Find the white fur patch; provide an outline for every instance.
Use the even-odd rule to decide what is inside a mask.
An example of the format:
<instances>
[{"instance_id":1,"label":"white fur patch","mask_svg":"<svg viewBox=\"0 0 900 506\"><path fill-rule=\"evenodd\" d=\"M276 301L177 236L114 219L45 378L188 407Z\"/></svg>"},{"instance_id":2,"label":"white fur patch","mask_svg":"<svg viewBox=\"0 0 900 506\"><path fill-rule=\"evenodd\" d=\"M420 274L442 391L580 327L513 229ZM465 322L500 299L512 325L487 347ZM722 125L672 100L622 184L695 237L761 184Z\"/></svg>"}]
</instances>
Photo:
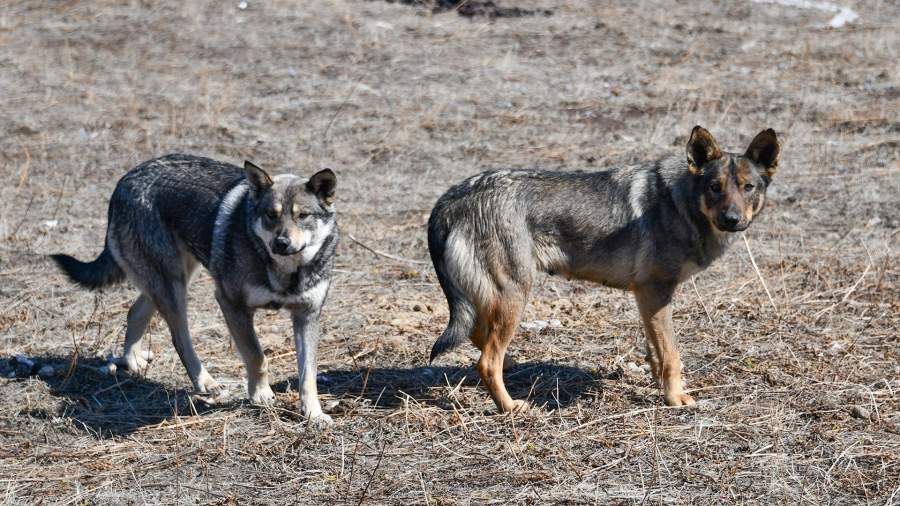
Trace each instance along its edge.
<instances>
[{"instance_id":1,"label":"white fur patch","mask_svg":"<svg viewBox=\"0 0 900 506\"><path fill-rule=\"evenodd\" d=\"M480 261L475 255L475 251L464 235L458 231L452 231L448 237L444 258L449 274L463 292L477 299L470 302L482 305L493 299L493 288L491 280Z\"/></svg>"},{"instance_id":2,"label":"white fur patch","mask_svg":"<svg viewBox=\"0 0 900 506\"><path fill-rule=\"evenodd\" d=\"M249 190L249 185L245 182L241 182L230 190L225 196L221 202L218 209L214 226L212 239L210 264L214 272L218 272L218 267L222 260L222 256L226 237L225 231L231 222L231 218L238 205L244 198Z\"/></svg>"},{"instance_id":3,"label":"white fur patch","mask_svg":"<svg viewBox=\"0 0 900 506\"><path fill-rule=\"evenodd\" d=\"M244 292L246 303L249 307L264 307L272 304L276 304L282 306L302 306L319 307L323 304L329 288L330 284L329 280L322 280L317 284L310 288L298 294L285 295L271 291L267 287L257 286L246 286Z\"/></svg>"},{"instance_id":4,"label":"white fur patch","mask_svg":"<svg viewBox=\"0 0 900 506\"><path fill-rule=\"evenodd\" d=\"M640 218L643 214L643 206L642 199L645 197L648 183L646 174L638 172L632 182L629 192L629 202L632 212L632 216L635 218Z\"/></svg>"},{"instance_id":5,"label":"white fur patch","mask_svg":"<svg viewBox=\"0 0 900 506\"><path fill-rule=\"evenodd\" d=\"M317 225L315 230L313 230L311 234L307 234L306 241L306 247L299 253L301 256L301 264L305 265L312 261L312 260L319 251L327 238L331 235L334 227L334 221L316 220Z\"/></svg>"}]
</instances>

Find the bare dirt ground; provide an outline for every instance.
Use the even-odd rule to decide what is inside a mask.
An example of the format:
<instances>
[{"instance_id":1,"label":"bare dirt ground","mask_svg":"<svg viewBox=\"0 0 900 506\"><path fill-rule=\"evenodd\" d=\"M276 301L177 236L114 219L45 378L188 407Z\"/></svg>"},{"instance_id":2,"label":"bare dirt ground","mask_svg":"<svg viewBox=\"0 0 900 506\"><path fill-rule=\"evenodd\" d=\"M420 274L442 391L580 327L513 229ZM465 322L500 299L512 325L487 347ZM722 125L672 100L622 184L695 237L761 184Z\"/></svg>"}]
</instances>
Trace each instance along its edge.
<instances>
[{"instance_id":1,"label":"bare dirt ground","mask_svg":"<svg viewBox=\"0 0 900 506\"><path fill-rule=\"evenodd\" d=\"M571 1L479 2L472 16L446 8L447 2L320 1L180 2L99 1L3 2L0 18L0 337L0 494L5 504L241 503L350 504L900 503L900 205L900 8L891 2L841 0L861 17L838 30L826 26L833 13L750 1ZM765 126L779 131L785 149L768 208L726 257L679 290L676 317L689 389L701 402L693 409L667 409L641 366L643 339L630 295L584 283L542 277L525 320L560 320L559 327L520 331L512 346L520 365L507 376L513 396L530 399L539 409L517 416L498 416L471 366L476 355L470 346L427 368L427 350L446 322L447 310L428 259L424 225L432 204L450 184L484 169L501 167L594 168L681 152L692 125L708 126L728 149L740 150ZM210 407L195 399L162 322L153 323L149 345L158 357L146 375L100 374L107 354L120 352L127 306L137 293L126 284L97 295L74 288L43 257L55 251L93 259L104 241L106 202L118 178L139 161L178 150L307 175L326 165L338 172L342 237L333 289L324 316L319 388L336 425L319 432L296 414L296 368L287 314L261 311L256 322L277 376L278 406L268 411L242 402L243 373L204 273L193 286L190 317L197 350L219 381L232 387L235 401ZM490 15L498 7L520 7L518 15ZM373 254L348 236L372 248L411 262Z\"/></svg>"}]
</instances>

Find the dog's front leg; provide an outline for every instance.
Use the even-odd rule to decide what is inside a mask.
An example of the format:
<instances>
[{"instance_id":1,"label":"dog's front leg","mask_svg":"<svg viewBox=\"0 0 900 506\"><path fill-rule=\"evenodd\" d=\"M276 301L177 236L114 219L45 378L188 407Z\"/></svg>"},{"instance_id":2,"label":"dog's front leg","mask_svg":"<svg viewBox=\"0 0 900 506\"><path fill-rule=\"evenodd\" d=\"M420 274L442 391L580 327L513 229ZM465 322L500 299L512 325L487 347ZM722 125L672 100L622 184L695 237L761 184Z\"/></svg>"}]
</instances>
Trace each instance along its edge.
<instances>
[{"instance_id":1,"label":"dog's front leg","mask_svg":"<svg viewBox=\"0 0 900 506\"><path fill-rule=\"evenodd\" d=\"M269 372L268 361L260 344L253 325L254 309L248 308L245 304L232 301L225 297L221 292L217 291L216 296L237 349L245 365L248 377L247 382L248 396L252 403L260 405L270 405L275 401L275 396L269 384Z\"/></svg>"},{"instance_id":2,"label":"dog's front leg","mask_svg":"<svg viewBox=\"0 0 900 506\"><path fill-rule=\"evenodd\" d=\"M684 393L681 372L681 358L674 339L671 302L674 293L675 285L665 284L648 284L635 287L634 292L646 335L653 353L648 348L648 358L656 358L649 363L663 392L667 404L671 406L694 405L695 401L692 397Z\"/></svg>"},{"instance_id":3,"label":"dog's front leg","mask_svg":"<svg viewBox=\"0 0 900 506\"><path fill-rule=\"evenodd\" d=\"M331 417L323 412L317 395L317 349L320 335L319 324L319 309L314 309L295 310L292 314L299 374L298 379L300 394L300 407L303 415L313 422L326 425L332 423Z\"/></svg>"}]
</instances>

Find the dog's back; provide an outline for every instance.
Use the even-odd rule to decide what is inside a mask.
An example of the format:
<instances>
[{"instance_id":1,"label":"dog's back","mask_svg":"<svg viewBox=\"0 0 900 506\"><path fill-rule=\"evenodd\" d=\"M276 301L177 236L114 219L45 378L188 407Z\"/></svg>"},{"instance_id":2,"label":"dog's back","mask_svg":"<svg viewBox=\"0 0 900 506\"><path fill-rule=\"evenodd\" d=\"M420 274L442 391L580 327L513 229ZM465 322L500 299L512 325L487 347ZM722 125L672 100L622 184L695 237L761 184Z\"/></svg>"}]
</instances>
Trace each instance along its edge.
<instances>
[{"instance_id":1,"label":"dog's back","mask_svg":"<svg viewBox=\"0 0 900 506\"><path fill-rule=\"evenodd\" d=\"M180 253L189 253L204 265L208 265L215 216L223 195L244 178L244 172L238 167L206 158L180 154L172 154L142 163L122 177L115 188L108 207L108 228L104 250L93 262L81 262L67 255L52 255L54 259L71 280L87 288L96 289L125 280L125 273L121 266L123 248L129 253L141 252L157 262L159 258L176 260Z\"/></svg>"},{"instance_id":2,"label":"dog's back","mask_svg":"<svg viewBox=\"0 0 900 506\"><path fill-rule=\"evenodd\" d=\"M142 163L124 176L120 181L111 198L109 208L109 231L120 240L134 240L151 249L167 242L168 238L160 236L171 233L181 246L186 248L202 264L208 267L213 233L217 213L224 195L244 179L244 171L236 166L206 158L180 154L173 154Z\"/></svg>"}]
</instances>

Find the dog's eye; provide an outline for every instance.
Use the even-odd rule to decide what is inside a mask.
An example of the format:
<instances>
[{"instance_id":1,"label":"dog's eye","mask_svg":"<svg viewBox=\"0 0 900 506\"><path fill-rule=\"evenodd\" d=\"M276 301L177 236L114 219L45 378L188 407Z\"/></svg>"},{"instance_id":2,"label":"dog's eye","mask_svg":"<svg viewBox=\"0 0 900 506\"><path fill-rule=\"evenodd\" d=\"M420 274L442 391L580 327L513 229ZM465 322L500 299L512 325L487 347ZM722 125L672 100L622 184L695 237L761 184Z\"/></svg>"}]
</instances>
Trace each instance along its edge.
<instances>
[{"instance_id":1,"label":"dog's eye","mask_svg":"<svg viewBox=\"0 0 900 506\"><path fill-rule=\"evenodd\" d=\"M272 209L266 211L266 216L269 220L273 221L277 219L279 215L280 214L276 211Z\"/></svg>"},{"instance_id":2,"label":"dog's eye","mask_svg":"<svg viewBox=\"0 0 900 506\"><path fill-rule=\"evenodd\" d=\"M721 184L718 182L713 182L709 187L711 192L717 194L721 192L722 188Z\"/></svg>"},{"instance_id":3,"label":"dog's eye","mask_svg":"<svg viewBox=\"0 0 900 506\"><path fill-rule=\"evenodd\" d=\"M752 192L755 187L753 184L749 183L748 183L744 185L744 190L747 192Z\"/></svg>"},{"instance_id":4,"label":"dog's eye","mask_svg":"<svg viewBox=\"0 0 900 506\"><path fill-rule=\"evenodd\" d=\"M311 214L305 213L301 213L297 215L297 220L299 221L303 221L307 219L311 216Z\"/></svg>"}]
</instances>

